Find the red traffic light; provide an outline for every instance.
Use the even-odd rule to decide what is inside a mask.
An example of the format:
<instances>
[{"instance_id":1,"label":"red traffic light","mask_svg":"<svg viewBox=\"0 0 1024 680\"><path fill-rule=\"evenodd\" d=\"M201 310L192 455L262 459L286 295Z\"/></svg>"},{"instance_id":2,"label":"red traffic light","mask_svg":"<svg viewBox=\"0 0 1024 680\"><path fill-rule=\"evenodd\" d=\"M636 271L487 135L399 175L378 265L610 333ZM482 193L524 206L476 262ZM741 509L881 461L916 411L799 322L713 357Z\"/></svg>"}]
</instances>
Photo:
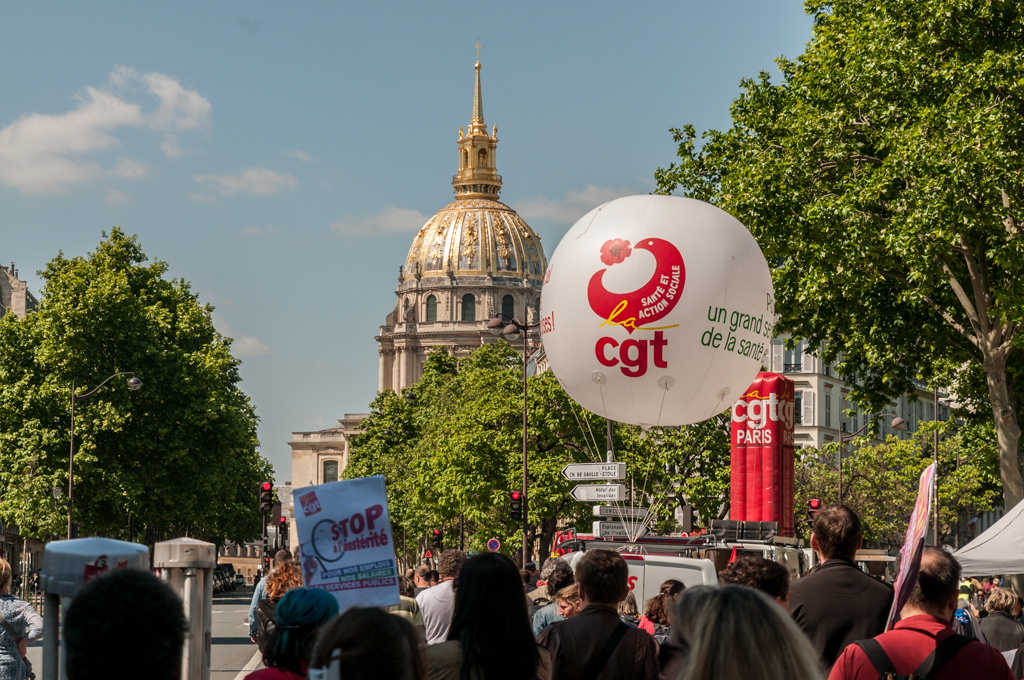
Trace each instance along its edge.
<instances>
[{"instance_id":1,"label":"red traffic light","mask_svg":"<svg viewBox=\"0 0 1024 680\"><path fill-rule=\"evenodd\" d=\"M809 500L808 506L812 510L819 510L821 507L821 503L820 499L813 498Z\"/></svg>"},{"instance_id":2,"label":"red traffic light","mask_svg":"<svg viewBox=\"0 0 1024 680\"><path fill-rule=\"evenodd\" d=\"M521 499L521 492L517 491L513 491L512 493L511 491L511 499L515 501L517 501Z\"/></svg>"},{"instance_id":3,"label":"red traffic light","mask_svg":"<svg viewBox=\"0 0 1024 680\"><path fill-rule=\"evenodd\" d=\"M433 536L440 536L441 534L441 530L437 529L434 529L432 533L433 533Z\"/></svg>"},{"instance_id":4,"label":"red traffic light","mask_svg":"<svg viewBox=\"0 0 1024 680\"><path fill-rule=\"evenodd\" d=\"M272 483L270 482L263 482L261 486L262 490L265 491L270 491L272 488Z\"/></svg>"},{"instance_id":5,"label":"red traffic light","mask_svg":"<svg viewBox=\"0 0 1024 680\"><path fill-rule=\"evenodd\" d=\"M279 524L281 525L285 525L289 522L288 521L287 517L283 516L279 517Z\"/></svg>"}]
</instances>

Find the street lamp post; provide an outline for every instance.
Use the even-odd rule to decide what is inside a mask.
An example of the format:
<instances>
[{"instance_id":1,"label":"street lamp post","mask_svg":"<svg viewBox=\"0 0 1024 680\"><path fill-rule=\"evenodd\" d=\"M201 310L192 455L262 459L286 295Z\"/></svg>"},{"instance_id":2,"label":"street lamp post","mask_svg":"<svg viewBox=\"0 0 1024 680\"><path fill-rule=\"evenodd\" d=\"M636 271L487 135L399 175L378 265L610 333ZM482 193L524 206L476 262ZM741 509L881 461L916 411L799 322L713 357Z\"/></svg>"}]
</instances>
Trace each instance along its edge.
<instances>
[{"instance_id":1,"label":"street lamp post","mask_svg":"<svg viewBox=\"0 0 1024 680\"><path fill-rule=\"evenodd\" d=\"M528 483L527 470L527 381L528 342L529 331L539 327L540 323L530 324L525 324L498 311L493 318L488 321L487 328L493 335L501 334L509 341L515 340L521 335L523 339L523 372L522 376L523 392L522 426L523 430L522 441L522 489L524 497L523 518L522 566L525 570L528 559L528 544L527 540L528 514L530 504L527 492Z\"/></svg>"},{"instance_id":2,"label":"street lamp post","mask_svg":"<svg viewBox=\"0 0 1024 680\"><path fill-rule=\"evenodd\" d=\"M860 435L870 427L871 423L870 421L856 432L850 435L844 435L840 432L840 442L838 458L838 466L839 482L838 489L839 503L843 502L843 483L842 458L845 445ZM880 414L876 418L888 417L892 418L891 424L894 430L901 431L905 428L905 421L901 418L892 414Z\"/></svg>"},{"instance_id":3,"label":"street lamp post","mask_svg":"<svg viewBox=\"0 0 1024 680\"><path fill-rule=\"evenodd\" d=\"M127 387L134 392L142 387L142 382L136 377L134 372L119 372L109 377L92 390L82 395L75 394L75 385L73 380L71 387L71 402L70 406L71 414L70 442L68 493L68 522L67 533L68 539L75 538L73 530L73 498L74 441L75 404L92 397L108 382L116 377L124 375L131 376L127 382ZM58 497L55 490L55 498Z\"/></svg>"}]
</instances>

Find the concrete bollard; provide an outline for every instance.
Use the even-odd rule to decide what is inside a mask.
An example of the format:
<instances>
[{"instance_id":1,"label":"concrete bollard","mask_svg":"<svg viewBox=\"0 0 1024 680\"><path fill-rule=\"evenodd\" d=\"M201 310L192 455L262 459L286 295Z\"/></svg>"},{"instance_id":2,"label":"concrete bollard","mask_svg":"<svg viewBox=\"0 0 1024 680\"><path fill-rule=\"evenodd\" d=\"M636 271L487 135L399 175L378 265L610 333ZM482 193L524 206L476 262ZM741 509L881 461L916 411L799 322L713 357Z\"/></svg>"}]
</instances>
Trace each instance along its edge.
<instances>
[{"instance_id":1,"label":"concrete bollard","mask_svg":"<svg viewBox=\"0 0 1024 680\"><path fill-rule=\"evenodd\" d=\"M163 580L182 598L188 627L183 650L181 680L209 680L210 674L213 585L213 571L216 565L216 548L214 544L187 538L180 538L154 544L154 566L159 577Z\"/></svg>"},{"instance_id":2,"label":"concrete bollard","mask_svg":"<svg viewBox=\"0 0 1024 680\"><path fill-rule=\"evenodd\" d=\"M149 549L144 545L104 538L94 537L50 542L45 547L43 568L40 578L41 588L44 594L44 628L42 680L66 680L66 656L63 631L64 616L73 599L84 585L92 578L113 569L134 568L148 571L150 567Z\"/></svg>"}]
</instances>

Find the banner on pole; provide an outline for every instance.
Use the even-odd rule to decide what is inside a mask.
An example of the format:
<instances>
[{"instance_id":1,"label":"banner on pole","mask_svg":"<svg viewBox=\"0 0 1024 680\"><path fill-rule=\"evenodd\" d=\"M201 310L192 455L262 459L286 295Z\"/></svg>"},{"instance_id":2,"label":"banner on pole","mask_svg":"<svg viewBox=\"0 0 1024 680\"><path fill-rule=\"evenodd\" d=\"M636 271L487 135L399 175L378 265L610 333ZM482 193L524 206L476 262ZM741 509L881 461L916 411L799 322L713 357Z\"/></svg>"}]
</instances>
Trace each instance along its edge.
<instances>
[{"instance_id":1,"label":"banner on pole","mask_svg":"<svg viewBox=\"0 0 1024 680\"><path fill-rule=\"evenodd\" d=\"M917 582L925 539L928 529L935 471L935 466L933 462L922 473L920 477L917 498L910 520L904 544L901 550L901 561L900 570L894 588L894 599L885 630L890 630L898 619L902 609L908 600Z\"/></svg>"},{"instance_id":2,"label":"banner on pole","mask_svg":"<svg viewBox=\"0 0 1024 680\"><path fill-rule=\"evenodd\" d=\"M325 589L336 597L342 611L351 606L386 606L400 603L397 575L384 480L383 476L373 476L302 488L294 490L296 523L300 547L303 580L306 587Z\"/></svg>"}]
</instances>

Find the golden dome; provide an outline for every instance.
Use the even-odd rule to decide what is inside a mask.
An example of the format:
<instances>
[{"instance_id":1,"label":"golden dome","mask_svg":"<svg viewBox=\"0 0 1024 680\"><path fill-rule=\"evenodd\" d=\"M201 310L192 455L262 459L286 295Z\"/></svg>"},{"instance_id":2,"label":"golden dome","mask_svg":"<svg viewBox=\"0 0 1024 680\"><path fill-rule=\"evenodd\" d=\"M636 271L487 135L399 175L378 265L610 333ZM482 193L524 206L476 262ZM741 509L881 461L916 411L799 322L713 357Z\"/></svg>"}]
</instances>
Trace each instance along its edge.
<instances>
[{"instance_id":1,"label":"golden dome","mask_svg":"<svg viewBox=\"0 0 1024 680\"><path fill-rule=\"evenodd\" d=\"M548 266L539 237L513 209L495 200L481 199L459 199L445 207L423 226L413 241L404 268L403 280L435 276L479 276L524 278L540 281Z\"/></svg>"}]
</instances>

